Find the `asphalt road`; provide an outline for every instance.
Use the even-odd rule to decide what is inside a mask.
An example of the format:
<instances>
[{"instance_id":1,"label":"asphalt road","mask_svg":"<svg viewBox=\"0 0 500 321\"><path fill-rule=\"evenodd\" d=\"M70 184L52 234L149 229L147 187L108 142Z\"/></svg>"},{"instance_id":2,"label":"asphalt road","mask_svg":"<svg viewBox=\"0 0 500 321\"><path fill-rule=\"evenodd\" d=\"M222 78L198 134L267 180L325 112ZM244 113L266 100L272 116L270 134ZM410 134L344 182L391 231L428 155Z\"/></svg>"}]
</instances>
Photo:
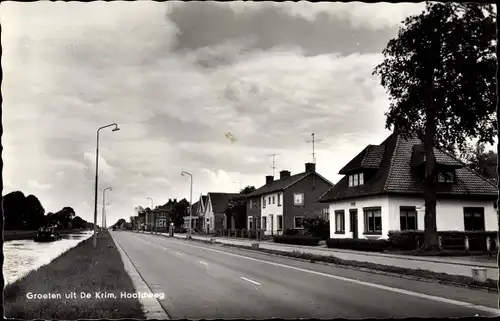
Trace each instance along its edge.
<instances>
[{"instance_id":1,"label":"asphalt road","mask_svg":"<svg viewBox=\"0 0 500 321\"><path fill-rule=\"evenodd\" d=\"M494 308L496 304L496 294L444 285L414 281L281 258L269 255L181 240L152 235L127 232L114 232L113 235L134 264L144 280L155 293L165 293L165 299L159 302L171 318L209 319L218 318L307 318L436 317L496 316L500 315L474 305L480 305ZM472 303L471 305L462 305L446 300L457 300Z\"/></svg>"}]
</instances>

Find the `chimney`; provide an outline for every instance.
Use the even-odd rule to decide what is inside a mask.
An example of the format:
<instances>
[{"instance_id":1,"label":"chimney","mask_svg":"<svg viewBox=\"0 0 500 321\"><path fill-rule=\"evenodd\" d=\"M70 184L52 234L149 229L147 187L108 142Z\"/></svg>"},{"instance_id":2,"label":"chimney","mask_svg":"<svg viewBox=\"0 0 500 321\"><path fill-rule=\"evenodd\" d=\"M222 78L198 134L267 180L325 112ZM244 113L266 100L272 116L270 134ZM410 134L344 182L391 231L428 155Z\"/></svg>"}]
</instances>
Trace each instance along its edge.
<instances>
[{"instance_id":1,"label":"chimney","mask_svg":"<svg viewBox=\"0 0 500 321\"><path fill-rule=\"evenodd\" d=\"M168 202L171 203L172 201L172 199L170 197Z\"/></svg>"},{"instance_id":2,"label":"chimney","mask_svg":"<svg viewBox=\"0 0 500 321\"><path fill-rule=\"evenodd\" d=\"M289 172L291 171L284 170L280 171L280 179L284 179L290 177L291 173Z\"/></svg>"},{"instance_id":3,"label":"chimney","mask_svg":"<svg viewBox=\"0 0 500 321\"><path fill-rule=\"evenodd\" d=\"M305 166L305 171L308 172L315 172L315 163L306 163Z\"/></svg>"},{"instance_id":4,"label":"chimney","mask_svg":"<svg viewBox=\"0 0 500 321\"><path fill-rule=\"evenodd\" d=\"M270 175L269 175L267 176L266 177L266 185L272 183L274 179L274 176Z\"/></svg>"}]
</instances>

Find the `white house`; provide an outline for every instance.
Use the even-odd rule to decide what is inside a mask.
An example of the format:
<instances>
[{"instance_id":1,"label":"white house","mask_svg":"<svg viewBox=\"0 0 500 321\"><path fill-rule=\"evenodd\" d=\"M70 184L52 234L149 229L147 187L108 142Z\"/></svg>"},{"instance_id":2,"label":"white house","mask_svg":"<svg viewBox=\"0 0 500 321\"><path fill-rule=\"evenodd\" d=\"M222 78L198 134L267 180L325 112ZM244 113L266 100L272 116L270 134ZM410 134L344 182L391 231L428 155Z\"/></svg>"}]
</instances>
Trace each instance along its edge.
<instances>
[{"instance_id":1,"label":"white house","mask_svg":"<svg viewBox=\"0 0 500 321\"><path fill-rule=\"evenodd\" d=\"M387 238L389 230L424 230L424 214L423 181L425 170L425 156L422 142L417 139L405 139L393 133L381 145L369 145L338 172L345 176L318 200L323 203L329 203L330 223L330 234L332 238ZM438 231L450 230L465 231L479 230L494 231L498 228L495 203L498 194L496 186L468 168L460 161L443 151L436 148L434 151L437 165L437 190L436 221Z\"/></svg>"},{"instance_id":2,"label":"white house","mask_svg":"<svg viewBox=\"0 0 500 321\"><path fill-rule=\"evenodd\" d=\"M224 217L225 211L231 198L238 195L237 193L213 193L211 192L207 194L204 213L203 230L208 233L212 233L219 229L223 229L224 225Z\"/></svg>"}]
</instances>

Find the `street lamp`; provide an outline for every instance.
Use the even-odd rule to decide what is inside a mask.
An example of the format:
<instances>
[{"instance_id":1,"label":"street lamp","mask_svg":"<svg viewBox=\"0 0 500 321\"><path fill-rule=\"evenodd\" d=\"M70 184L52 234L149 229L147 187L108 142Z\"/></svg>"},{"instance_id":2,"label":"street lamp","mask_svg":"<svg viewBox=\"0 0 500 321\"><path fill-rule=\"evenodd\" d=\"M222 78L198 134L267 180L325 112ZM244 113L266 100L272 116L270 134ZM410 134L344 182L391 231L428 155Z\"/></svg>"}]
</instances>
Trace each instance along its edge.
<instances>
[{"instance_id":1,"label":"street lamp","mask_svg":"<svg viewBox=\"0 0 500 321\"><path fill-rule=\"evenodd\" d=\"M182 176L189 175L190 177L190 193L189 212L189 225L188 236L191 236L192 220L192 194L193 178L192 174L188 172L184 171L183 170L181 174Z\"/></svg>"},{"instance_id":2,"label":"street lamp","mask_svg":"<svg viewBox=\"0 0 500 321\"><path fill-rule=\"evenodd\" d=\"M147 200L148 198L151 202L151 206L150 210L151 208L151 212L152 214L154 204L153 199L150 197L146 197ZM152 227L151 231L151 233L153 229ZM155 222L153 222L154 224L155 226ZM150 213L145 214L147 215Z\"/></svg>"},{"instance_id":3,"label":"street lamp","mask_svg":"<svg viewBox=\"0 0 500 321\"><path fill-rule=\"evenodd\" d=\"M119 126L115 123L114 123L101 127L97 129L97 133L96 154L96 163L95 184L95 191L94 212L94 230L93 247L96 248L97 246L97 211L98 191L98 170L99 148L99 133L101 129L107 128L113 126L114 126L113 130L112 131L114 132L119 130Z\"/></svg>"},{"instance_id":4,"label":"street lamp","mask_svg":"<svg viewBox=\"0 0 500 321\"><path fill-rule=\"evenodd\" d=\"M112 187L108 187L104 189L103 190L103 200L102 217L102 228L105 228L105 194L106 190L112 191Z\"/></svg>"}]
</instances>

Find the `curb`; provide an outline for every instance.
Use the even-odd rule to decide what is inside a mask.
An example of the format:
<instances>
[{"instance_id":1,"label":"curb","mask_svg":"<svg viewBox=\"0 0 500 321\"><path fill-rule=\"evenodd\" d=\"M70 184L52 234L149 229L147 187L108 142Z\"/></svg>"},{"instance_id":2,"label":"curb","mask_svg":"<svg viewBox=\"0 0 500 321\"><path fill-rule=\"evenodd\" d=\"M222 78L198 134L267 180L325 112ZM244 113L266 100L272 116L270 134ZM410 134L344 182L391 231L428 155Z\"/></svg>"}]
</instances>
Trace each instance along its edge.
<instances>
[{"instance_id":1,"label":"curb","mask_svg":"<svg viewBox=\"0 0 500 321\"><path fill-rule=\"evenodd\" d=\"M481 290L487 292L497 292L496 288L483 287L475 285L458 283L450 281L445 281L436 279L420 277L382 271L363 267L359 267L351 265L342 265L321 261L314 260L313 262L309 259L305 259L286 255L273 253L261 250L252 250L241 245L237 245L218 242L215 243L224 246L231 247L254 253L263 253L279 257L297 260L298 261L313 263L335 267L360 271L375 274L396 277L404 279L427 282L428 283L435 283L471 289ZM190 240L208 244L214 244L207 241L194 238ZM182 237L174 237L178 239L189 240ZM278 250L273 250L278 252Z\"/></svg>"},{"instance_id":2,"label":"curb","mask_svg":"<svg viewBox=\"0 0 500 321\"><path fill-rule=\"evenodd\" d=\"M153 294L151 290L142 277L130 259L114 236L109 232L116 246L120 253L125 269L129 275L132 280L136 292L151 294ZM142 306L143 311L147 319L163 319L170 320L170 318L157 299L153 298L138 298Z\"/></svg>"}]
</instances>

